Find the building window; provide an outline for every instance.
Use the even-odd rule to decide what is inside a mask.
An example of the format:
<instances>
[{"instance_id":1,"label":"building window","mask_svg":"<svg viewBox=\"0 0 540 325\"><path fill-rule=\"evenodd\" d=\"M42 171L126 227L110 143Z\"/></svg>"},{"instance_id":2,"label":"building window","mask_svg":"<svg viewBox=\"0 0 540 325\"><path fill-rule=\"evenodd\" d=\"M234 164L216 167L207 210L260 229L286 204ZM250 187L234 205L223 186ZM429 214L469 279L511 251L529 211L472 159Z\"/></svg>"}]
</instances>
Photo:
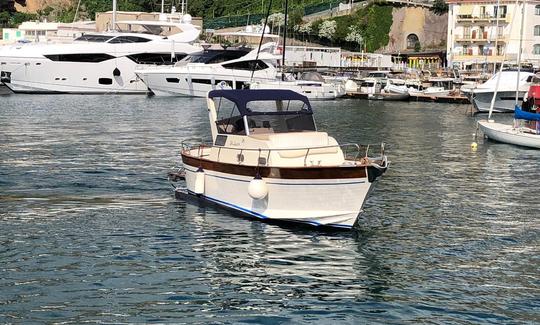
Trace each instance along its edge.
<instances>
[{"instance_id":1,"label":"building window","mask_svg":"<svg viewBox=\"0 0 540 325\"><path fill-rule=\"evenodd\" d=\"M507 10L507 6L500 6L500 12L498 17L501 18L506 18ZM497 17L497 12L498 14L499 10L497 6L496 7L495 5L494 10L495 17Z\"/></svg>"},{"instance_id":2,"label":"building window","mask_svg":"<svg viewBox=\"0 0 540 325\"><path fill-rule=\"evenodd\" d=\"M417 35L415 34L409 34L407 37L407 49L415 49L417 43L419 43L419 39Z\"/></svg>"},{"instance_id":3,"label":"building window","mask_svg":"<svg viewBox=\"0 0 540 325\"><path fill-rule=\"evenodd\" d=\"M535 15L540 15L540 5L536 5L535 8Z\"/></svg>"},{"instance_id":4,"label":"building window","mask_svg":"<svg viewBox=\"0 0 540 325\"><path fill-rule=\"evenodd\" d=\"M534 28L534 36L540 36L540 25L536 25Z\"/></svg>"},{"instance_id":5,"label":"building window","mask_svg":"<svg viewBox=\"0 0 540 325\"><path fill-rule=\"evenodd\" d=\"M533 48L533 54L536 55L540 55L540 44L535 44Z\"/></svg>"}]
</instances>

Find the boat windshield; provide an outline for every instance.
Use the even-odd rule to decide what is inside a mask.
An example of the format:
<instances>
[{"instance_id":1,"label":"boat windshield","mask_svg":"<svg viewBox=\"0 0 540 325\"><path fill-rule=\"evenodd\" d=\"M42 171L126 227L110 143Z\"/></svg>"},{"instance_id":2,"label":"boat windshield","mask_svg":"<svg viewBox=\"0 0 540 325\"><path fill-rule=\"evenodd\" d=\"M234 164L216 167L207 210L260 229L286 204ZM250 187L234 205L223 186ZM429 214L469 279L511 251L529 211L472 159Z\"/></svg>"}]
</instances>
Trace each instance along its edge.
<instances>
[{"instance_id":1,"label":"boat windshield","mask_svg":"<svg viewBox=\"0 0 540 325\"><path fill-rule=\"evenodd\" d=\"M230 97L221 97L215 98L217 118L216 122L219 133L234 134L239 134L243 135L247 134L246 127L250 134L300 132L305 131L316 131L315 123L313 117L313 113L307 99L303 96L296 93L291 97L278 95L274 98L264 97L264 91L258 93L254 90L232 90L230 91L222 91L222 93L239 93ZM262 96L257 96L257 94L262 94ZM240 98L241 100L235 101Z\"/></svg>"},{"instance_id":2,"label":"boat windshield","mask_svg":"<svg viewBox=\"0 0 540 325\"><path fill-rule=\"evenodd\" d=\"M96 42L105 42L113 38L113 36L102 35L92 34L85 34L75 39L74 41Z\"/></svg>"},{"instance_id":3,"label":"boat windshield","mask_svg":"<svg viewBox=\"0 0 540 325\"><path fill-rule=\"evenodd\" d=\"M202 63L207 64L214 63L218 63L227 61L237 59L246 55L249 52L246 50L208 50L203 52L195 54L190 55L183 59L182 62L189 63Z\"/></svg>"}]
</instances>

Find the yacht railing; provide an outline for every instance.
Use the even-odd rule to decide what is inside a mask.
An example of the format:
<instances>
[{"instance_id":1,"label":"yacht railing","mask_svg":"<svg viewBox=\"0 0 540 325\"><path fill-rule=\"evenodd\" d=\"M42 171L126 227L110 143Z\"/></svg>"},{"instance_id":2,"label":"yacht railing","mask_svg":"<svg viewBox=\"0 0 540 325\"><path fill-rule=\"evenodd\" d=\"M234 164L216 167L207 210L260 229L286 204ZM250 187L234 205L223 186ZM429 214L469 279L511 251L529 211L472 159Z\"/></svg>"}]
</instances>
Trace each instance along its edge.
<instances>
[{"instance_id":1,"label":"yacht railing","mask_svg":"<svg viewBox=\"0 0 540 325\"><path fill-rule=\"evenodd\" d=\"M286 148L243 148L223 146L212 145L204 143L192 144L191 140L184 140L181 144L183 154L203 159L211 154L204 149L218 148L217 158L217 162L220 162L221 152L227 150L238 151L237 157L239 165L244 162L244 153L249 152L258 152L258 156L257 165L266 165L270 158L270 154L276 152L281 152L305 150L306 151L303 157L304 162L304 166L307 166L307 162L310 155L321 155L320 150L338 148L342 150L344 157L346 161L360 162L362 164L375 160L383 160L385 156L385 143L375 144L363 144L349 143L325 146ZM370 151L374 151L377 146L380 146L380 157L370 157ZM193 154L196 149L196 155ZM364 154L362 157L359 155Z\"/></svg>"}]
</instances>

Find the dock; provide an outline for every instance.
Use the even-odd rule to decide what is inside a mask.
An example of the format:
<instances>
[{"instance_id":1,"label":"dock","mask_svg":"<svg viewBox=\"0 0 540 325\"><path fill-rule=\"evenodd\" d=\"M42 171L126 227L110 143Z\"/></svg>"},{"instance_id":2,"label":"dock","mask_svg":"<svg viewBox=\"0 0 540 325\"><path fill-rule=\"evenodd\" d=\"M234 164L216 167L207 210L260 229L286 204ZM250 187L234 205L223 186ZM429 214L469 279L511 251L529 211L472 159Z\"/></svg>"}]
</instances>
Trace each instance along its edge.
<instances>
[{"instance_id":1,"label":"dock","mask_svg":"<svg viewBox=\"0 0 540 325\"><path fill-rule=\"evenodd\" d=\"M470 104L469 99L465 96L460 95L442 96L438 96L422 95L418 96L414 95L416 96L411 96L405 99L396 98L396 100L407 101L435 102L440 103L466 104ZM368 94L360 92L347 92L346 95L347 98L351 98L368 99ZM391 100L390 98L385 100ZM379 99L373 99L376 100L381 100Z\"/></svg>"}]
</instances>

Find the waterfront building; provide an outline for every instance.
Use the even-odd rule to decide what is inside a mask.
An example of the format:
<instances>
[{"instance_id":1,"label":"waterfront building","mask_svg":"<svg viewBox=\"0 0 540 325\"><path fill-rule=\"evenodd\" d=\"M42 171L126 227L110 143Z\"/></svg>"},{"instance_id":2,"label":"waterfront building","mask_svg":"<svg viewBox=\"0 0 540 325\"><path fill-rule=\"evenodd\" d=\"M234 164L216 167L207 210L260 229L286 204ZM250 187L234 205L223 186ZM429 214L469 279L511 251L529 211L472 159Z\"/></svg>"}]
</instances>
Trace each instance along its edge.
<instances>
[{"instance_id":1,"label":"waterfront building","mask_svg":"<svg viewBox=\"0 0 540 325\"><path fill-rule=\"evenodd\" d=\"M449 65L464 69L478 69L482 68L492 71L496 65L504 60L517 62L520 39L520 33L521 21L523 16L522 62L531 64L536 67L540 67L540 0L527 0L519 1L516 9L516 1L494 0L449 0L447 48L447 58ZM525 14L522 13L523 6Z\"/></svg>"},{"instance_id":2,"label":"waterfront building","mask_svg":"<svg viewBox=\"0 0 540 325\"><path fill-rule=\"evenodd\" d=\"M18 28L4 28L2 32L3 39L2 43L7 44L19 41L38 42L55 42L70 41L77 37L89 32L95 32L95 23L92 21L83 21L72 23L40 22L38 21L27 21L18 26Z\"/></svg>"}]
</instances>

